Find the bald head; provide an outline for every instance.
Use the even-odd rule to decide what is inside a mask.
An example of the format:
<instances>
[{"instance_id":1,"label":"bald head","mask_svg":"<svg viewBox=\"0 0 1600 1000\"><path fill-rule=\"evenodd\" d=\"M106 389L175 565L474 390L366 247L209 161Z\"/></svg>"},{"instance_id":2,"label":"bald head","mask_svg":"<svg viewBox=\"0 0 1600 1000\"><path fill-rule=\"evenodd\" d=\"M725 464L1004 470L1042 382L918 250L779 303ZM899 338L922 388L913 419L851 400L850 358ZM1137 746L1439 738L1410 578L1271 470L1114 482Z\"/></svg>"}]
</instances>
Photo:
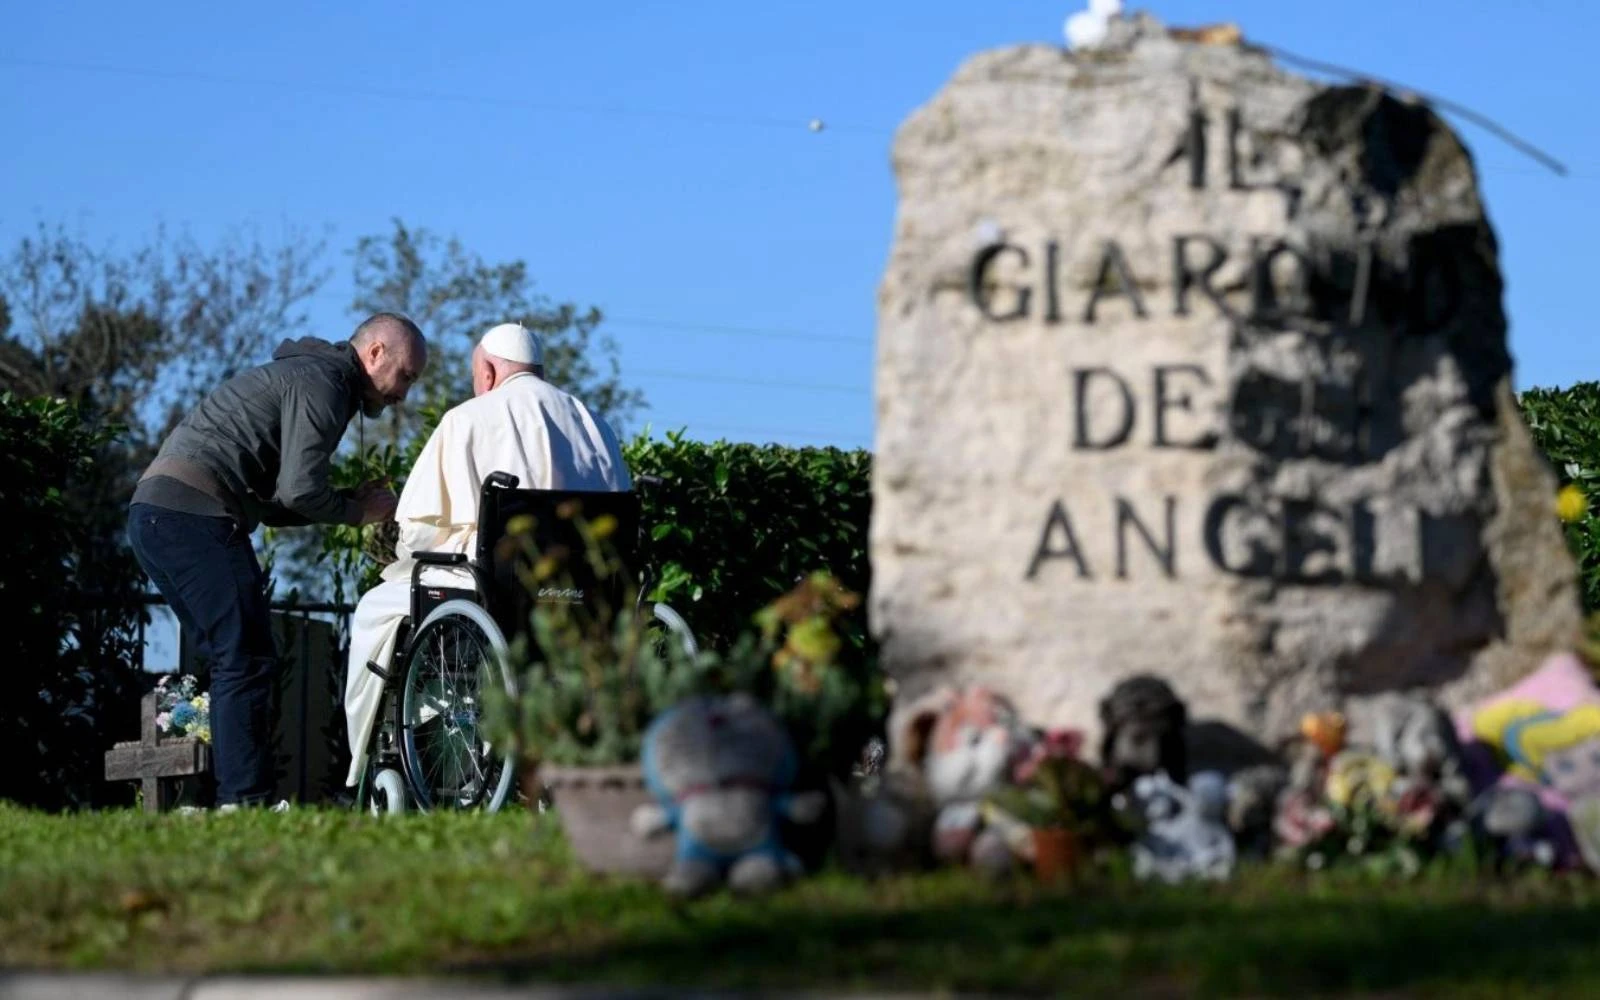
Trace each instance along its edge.
<instances>
[{"instance_id":1,"label":"bald head","mask_svg":"<svg viewBox=\"0 0 1600 1000\"><path fill-rule=\"evenodd\" d=\"M350 340L366 377L365 398L365 412L370 416L377 416L385 408L403 402L412 386L422 375L427 363L426 341L419 327L408 318L397 313L381 312L369 317L357 327Z\"/></svg>"},{"instance_id":2,"label":"bald head","mask_svg":"<svg viewBox=\"0 0 1600 1000\"><path fill-rule=\"evenodd\" d=\"M403 346L409 346L426 352L425 339L419 327L407 317L394 312L379 312L369 317L358 326L352 335L351 342L358 350L374 342L383 342L393 349Z\"/></svg>"}]
</instances>

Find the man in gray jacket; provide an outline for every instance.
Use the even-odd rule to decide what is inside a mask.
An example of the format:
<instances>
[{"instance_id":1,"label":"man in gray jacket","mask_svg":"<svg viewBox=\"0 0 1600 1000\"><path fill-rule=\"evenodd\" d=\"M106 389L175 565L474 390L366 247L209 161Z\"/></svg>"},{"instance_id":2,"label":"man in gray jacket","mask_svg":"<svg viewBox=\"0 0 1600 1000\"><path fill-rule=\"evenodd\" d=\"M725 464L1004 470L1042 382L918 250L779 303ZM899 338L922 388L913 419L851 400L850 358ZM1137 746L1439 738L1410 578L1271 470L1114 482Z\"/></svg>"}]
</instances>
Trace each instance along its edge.
<instances>
[{"instance_id":1,"label":"man in gray jacket","mask_svg":"<svg viewBox=\"0 0 1600 1000\"><path fill-rule=\"evenodd\" d=\"M419 327L401 315L380 312L362 323L348 342L333 344L313 337L281 343L268 364L238 374L219 385L172 431L141 478L130 503L128 539L139 562L211 664L211 731L218 804L224 807L264 803L272 788L270 700L278 661L271 631L268 588L249 537L258 525L366 524L392 517L397 497L383 483L368 483L352 491L336 491L329 483L331 460L351 419L359 412L371 418L402 402L426 365L426 345Z\"/></svg>"}]
</instances>

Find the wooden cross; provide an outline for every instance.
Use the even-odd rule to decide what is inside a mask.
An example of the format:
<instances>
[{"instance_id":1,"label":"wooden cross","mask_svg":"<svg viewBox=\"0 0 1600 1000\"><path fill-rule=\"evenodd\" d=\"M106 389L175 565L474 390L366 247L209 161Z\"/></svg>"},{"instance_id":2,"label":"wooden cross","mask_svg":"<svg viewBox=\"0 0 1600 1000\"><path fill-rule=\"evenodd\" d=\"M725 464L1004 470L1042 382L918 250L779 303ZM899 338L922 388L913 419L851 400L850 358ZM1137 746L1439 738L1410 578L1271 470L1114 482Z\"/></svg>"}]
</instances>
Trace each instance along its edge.
<instances>
[{"instance_id":1,"label":"wooden cross","mask_svg":"<svg viewBox=\"0 0 1600 1000\"><path fill-rule=\"evenodd\" d=\"M151 692L141 699L141 740L134 742L119 742L105 753L105 777L106 781L137 780L142 781L144 809L148 812L157 812L167 804L163 779L206 773L211 766L209 745L193 737L163 738L156 724L157 695Z\"/></svg>"}]
</instances>

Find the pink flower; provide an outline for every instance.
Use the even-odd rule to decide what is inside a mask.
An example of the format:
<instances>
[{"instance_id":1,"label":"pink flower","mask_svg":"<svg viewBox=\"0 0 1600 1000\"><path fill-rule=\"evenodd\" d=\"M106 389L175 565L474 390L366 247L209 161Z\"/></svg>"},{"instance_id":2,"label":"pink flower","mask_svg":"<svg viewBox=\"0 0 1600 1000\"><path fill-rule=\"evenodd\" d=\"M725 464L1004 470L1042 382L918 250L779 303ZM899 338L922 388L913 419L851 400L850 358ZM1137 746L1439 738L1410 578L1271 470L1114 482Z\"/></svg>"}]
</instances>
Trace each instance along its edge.
<instances>
[{"instance_id":1,"label":"pink flower","mask_svg":"<svg viewBox=\"0 0 1600 1000\"><path fill-rule=\"evenodd\" d=\"M1056 729L1045 732L1043 743L1046 756L1056 759L1077 759L1082 749L1084 738L1082 731L1071 729Z\"/></svg>"},{"instance_id":2,"label":"pink flower","mask_svg":"<svg viewBox=\"0 0 1600 1000\"><path fill-rule=\"evenodd\" d=\"M1036 778L1041 767L1048 761L1077 761L1082 748L1084 740L1082 731L1070 729L1046 730L1041 737L1025 745L1013 765L1012 776L1014 783L1021 785L1029 784Z\"/></svg>"},{"instance_id":3,"label":"pink flower","mask_svg":"<svg viewBox=\"0 0 1600 1000\"><path fill-rule=\"evenodd\" d=\"M1413 836L1421 835L1431 828L1440 810L1441 802L1439 796L1430 787L1418 786L1408 789L1394 804L1393 808L1401 833Z\"/></svg>"},{"instance_id":4,"label":"pink flower","mask_svg":"<svg viewBox=\"0 0 1600 1000\"><path fill-rule=\"evenodd\" d=\"M1319 839L1334 830L1335 822L1330 811L1305 793L1297 793L1286 798L1281 804L1273 823L1274 832L1280 840L1291 847L1302 847Z\"/></svg>"},{"instance_id":5,"label":"pink flower","mask_svg":"<svg viewBox=\"0 0 1600 1000\"><path fill-rule=\"evenodd\" d=\"M1045 745L1041 742L1030 745L1022 755L1013 764L1012 779L1015 784L1026 785L1030 783L1037 774L1046 757Z\"/></svg>"},{"instance_id":6,"label":"pink flower","mask_svg":"<svg viewBox=\"0 0 1600 1000\"><path fill-rule=\"evenodd\" d=\"M164 731L170 731L171 727L171 712L162 712L157 715L155 721L158 728Z\"/></svg>"}]
</instances>

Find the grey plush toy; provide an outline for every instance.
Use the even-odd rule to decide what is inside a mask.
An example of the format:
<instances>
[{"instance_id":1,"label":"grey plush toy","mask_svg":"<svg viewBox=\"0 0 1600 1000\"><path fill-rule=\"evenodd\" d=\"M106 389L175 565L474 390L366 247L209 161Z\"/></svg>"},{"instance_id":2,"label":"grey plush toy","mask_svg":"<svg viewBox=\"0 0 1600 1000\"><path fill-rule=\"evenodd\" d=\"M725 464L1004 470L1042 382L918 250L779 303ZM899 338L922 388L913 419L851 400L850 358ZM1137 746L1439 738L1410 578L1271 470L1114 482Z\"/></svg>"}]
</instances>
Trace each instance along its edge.
<instances>
[{"instance_id":1,"label":"grey plush toy","mask_svg":"<svg viewBox=\"0 0 1600 1000\"><path fill-rule=\"evenodd\" d=\"M1261 764L1239 771L1227 783L1226 822L1242 853L1260 856L1270 853L1273 821L1279 797L1290 784L1289 769L1279 764Z\"/></svg>"},{"instance_id":2,"label":"grey plush toy","mask_svg":"<svg viewBox=\"0 0 1600 1000\"><path fill-rule=\"evenodd\" d=\"M1489 787L1474 800L1466 814L1473 833L1488 843L1502 861L1517 863L1531 862L1542 867L1552 867L1556 859L1556 850L1548 828L1549 817L1537 794L1529 789L1510 787Z\"/></svg>"},{"instance_id":3,"label":"grey plush toy","mask_svg":"<svg viewBox=\"0 0 1600 1000\"><path fill-rule=\"evenodd\" d=\"M674 895L696 896L726 881L734 891L749 893L772 889L803 869L799 861L781 842L779 831L783 817L798 823L815 823L827 806L822 792L791 793L798 766L797 755L783 726L751 696L693 697L661 714L646 731L642 757L642 772L658 803L639 807L632 816L634 831L643 838L673 830L677 832L677 856L663 884Z\"/></svg>"},{"instance_id":4,"label":"grey plush toy","mask_svg":"<svg viewBox=\"0 0 1600 1000\"><path fill-rule=\"evenodd\" d=\"M1192 878L1223 880L1231 875L1236 857L1235 842L1223 820L1227 807L1226 781L1216 772L1196 773L1187 787L1174 782L1163 772L1139 777L1133 782L1132 797L1146 828L1133 847L1135 877L1143 880L1152 878L1171 885Z\"/></svg>"},{"instance_id":5,"label":"grey plush toy","mask_svg":"<svg viewBox=\"0 0 1600 1000\"><path fill-rule=\"evenodd\" d=\"M1405 780L1433 786L1459 807L1464 807L1471 798L1471 788L1463 772L1461 749L1455 728L1448 714L1441 708L1424 698L1413 694L1389 693L1378 698L1373 707L1373 742L1377 754Z\"/></svg>"}]
</instances>

